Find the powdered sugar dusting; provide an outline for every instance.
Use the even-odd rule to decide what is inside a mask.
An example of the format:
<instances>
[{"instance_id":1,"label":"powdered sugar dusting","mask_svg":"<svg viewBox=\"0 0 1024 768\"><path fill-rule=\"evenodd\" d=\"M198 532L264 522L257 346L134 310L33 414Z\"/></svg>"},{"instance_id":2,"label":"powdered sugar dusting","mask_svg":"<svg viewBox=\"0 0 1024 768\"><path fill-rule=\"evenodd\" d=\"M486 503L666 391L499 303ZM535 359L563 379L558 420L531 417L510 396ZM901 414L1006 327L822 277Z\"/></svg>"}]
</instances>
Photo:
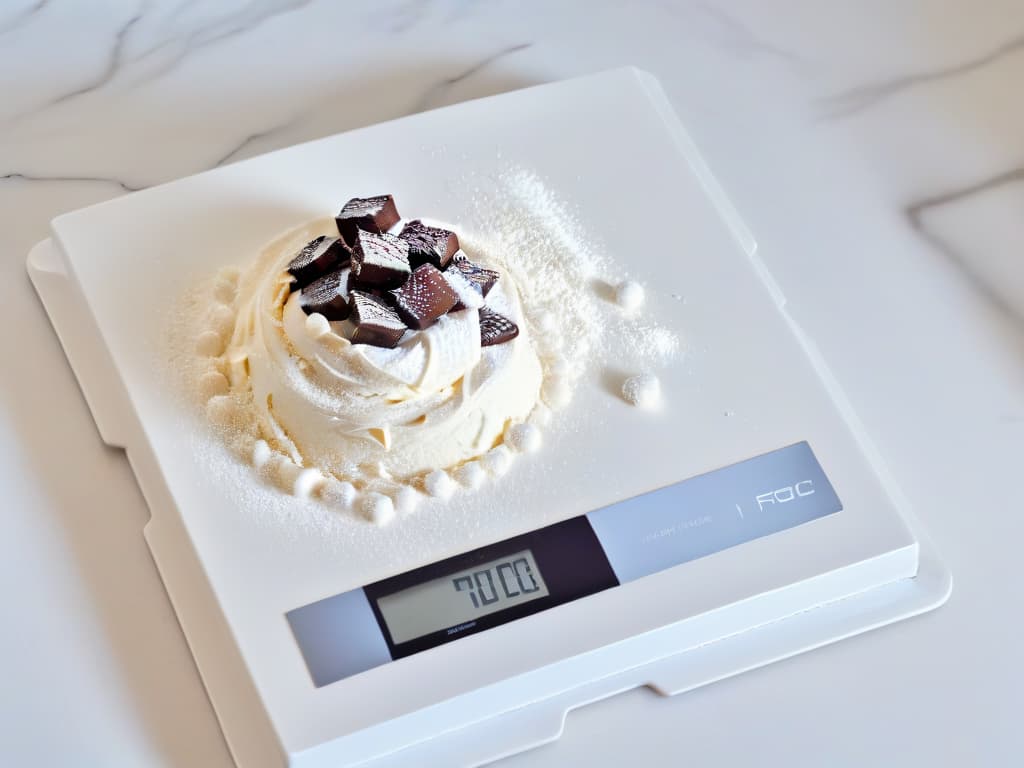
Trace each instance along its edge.
<instances>
[{"instance_id":1,"label":"powdered sugar dusting","mask_svg":"<svg viewBox=\"0 0 1024 768\"><path fill-rule=\"evenodd\" d=\"M664 363L676 356L680 349L680 341L678 335L666 328L641 324L635 324L634 327L636 347L635 351L642 357Z\"/></svg>"},{"instance_id":2,"label":"powdered sugar dusting","mask_svg":"<svg viewBox=\"0 0 1024 768\"><path fill-rule=\"evenodd\" d=\"M475 202L475 215L484 234L462 237L463 250L473 259L478 252L499 260L504 270L510 272L522 291L525 316L546 371L555 360L564 360L567 366L563 380L571 388L585 370L588 358L600 332L598 307L592 292L587 287L592 276L607 261L593 246L574 215L534 173L516 168L501 176L496 194L483 194Z\"/></svg>"},{"instance_id":3,"label":"powdered sugar dusting","mask_svg":"<svg viewBox=\"0 0 1024 768\"><path fill-rule=\"evenodd\" d=\"M650 318L641 313L645 291L636 281L621 279L625 259L613 259L575 212L533 171L515 167L500 176L496 194L481 193L475 202L475 214L489 239L479 241L463 236L464 250L480 249L505 259L505 267L515 274L523 292L526 313L535 337L544 345L546 379L556 372L562 383L548 386L556 409L568 403L573 387L591 359L604 363L627 361L666 364L676 358L682 343L673 331L650 322ZM614 305L598 296L593 284L609 285Z\"/></svg>"},{"instance_id":4,"label":"powdered sugar dusting","mask_svg":"<svg viewBox=\"0 0 1024 768\"><path fill-rule=\"evenodd\" d=\"M618 305L593 288L597 281L622 285L621 259L612 260L575 213L533 172L520 168L508 170L472 202L472 228L457 228L463 250L472 259L500 270L504 281L518 289L523 303L518 321L526 324L543 369L542 399L524 422L510 425L504 443L466 464L399 481L363 465L352 476L353 484L309 470L298 454L265 456L246 417L253 411L246 393L223 392L225 367L233 364L217 356L224 342L224 308L207 315L206 327L191 331L187 378L204 402L225 441L208 453L223 456L229 446L235 455L223 458L250 472L249 485L258 486L251 477L253 462L274 469L262 472L273 485L302 497L314 496L309 503L277 495L280 503L253 502L263 515L283 515L291 526L302 520L327 532L339 528L330 518L349 508L379 525L412 510L423 496L418 487L443 506L459 485L472 490L487 481L494 482L511 470L516 456L543 449L542 431L560 426L558 411L569 407L582 376L596 375L593 365L633 361L640 370L668 363L680 353L680 338L670 330L653 323L647 313L623 311L626 303L640 310L634 296ZM222 273L189 300L198 305L215 297L229 311L233 311L239 277L236 271ZM329 333L331 326L309 317L302 327L303 337L318 338ZM278 449L291 443L285 434L274 435ZM266 496L273 489L253 487L246 492ZM489 347L489 354L509 354L509 348Z\"/></svg>"}]
</instances>

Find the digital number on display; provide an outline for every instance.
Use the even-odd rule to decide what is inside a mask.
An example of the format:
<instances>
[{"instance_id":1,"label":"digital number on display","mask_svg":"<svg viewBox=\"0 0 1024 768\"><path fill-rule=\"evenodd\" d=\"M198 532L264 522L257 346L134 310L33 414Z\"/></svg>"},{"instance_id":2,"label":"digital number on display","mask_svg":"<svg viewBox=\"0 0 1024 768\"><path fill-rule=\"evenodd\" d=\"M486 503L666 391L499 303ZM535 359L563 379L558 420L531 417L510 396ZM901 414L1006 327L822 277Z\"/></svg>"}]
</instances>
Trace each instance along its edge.
<instances>
[{"instance_id":1,"label":"digital number on display","mask_svg":"<svg viewBox=\"0 0 1024 768\"><path fill-rule=\"evenodd\" d=\"M509 599L538 592L541 588L536 579L529 561L524 557L503 561L492 567L475 571L470 575L461 575L451 579L456 592L467 592L471 600L473 608L490 605L502 599Z\"/></svg>"},{"instance_id":2,"label":"digital number on display","mask_svg":"<svg viewBox=\"0 0 1024 768\"><path fill-rule=\"evenodd\" d=\"M377 604L386 624L393 643L399 644L442 630L461 625L488 614L547 596L549 592L531 551L525 550L445 577L432 580L379 598Z\"/></svg>"}]
</instances>

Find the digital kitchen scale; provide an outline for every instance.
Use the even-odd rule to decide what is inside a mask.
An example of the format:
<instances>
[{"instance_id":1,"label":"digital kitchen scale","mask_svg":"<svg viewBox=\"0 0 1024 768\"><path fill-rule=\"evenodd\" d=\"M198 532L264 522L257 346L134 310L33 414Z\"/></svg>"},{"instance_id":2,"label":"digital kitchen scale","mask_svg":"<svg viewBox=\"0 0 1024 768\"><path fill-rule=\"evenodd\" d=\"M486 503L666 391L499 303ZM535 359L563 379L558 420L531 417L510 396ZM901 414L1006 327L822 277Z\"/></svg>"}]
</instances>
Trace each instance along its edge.
<instances>
[{"instance_id":1,"label":"digital kitchen scale","mask_svg":"<svg viewBox=\"0 0 1024 768\"><path fill-rule=\"evenodd\" d=\"M671 695L936 607L948 597L952 582L907 510L803 329L794 323L751 238L721 192L651 75L623 69L459 105L304 144L58 217L28 258L30 271L106 443L125 448L153 515L144 532L238 766L476 766L559 737L568 710L640 685ZM509 476L445 503L430 501L386 529L262 487L247 467L232 462L176 394L161 354L176 296L222 266L248 264L261 246L286 228L323 215L356 193L393 192L403 207L472 228L479 186L498 187L510 167L530 169L574 209L573 226L587 233L647 288L649 316L683 336L687 354L655 366L667 401L659 413L640 412L616 396L614 361L584 377L570 406L546 431L543 450L517 460Z\"/></svg>"}]
</instances>

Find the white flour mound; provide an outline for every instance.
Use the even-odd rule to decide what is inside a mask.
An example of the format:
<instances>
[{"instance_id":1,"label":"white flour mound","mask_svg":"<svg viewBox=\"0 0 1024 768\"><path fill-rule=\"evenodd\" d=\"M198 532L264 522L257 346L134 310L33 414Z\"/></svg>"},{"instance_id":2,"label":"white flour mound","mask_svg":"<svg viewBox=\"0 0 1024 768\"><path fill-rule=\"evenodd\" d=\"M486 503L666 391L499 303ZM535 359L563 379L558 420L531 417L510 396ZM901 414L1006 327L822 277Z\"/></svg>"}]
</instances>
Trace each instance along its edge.
<instances>
[{"instance_id":1,"label":"white flour mound","mask_svg":"<svg viewBox=\"0 0 1024 768\"><path fill-rule=\"evenodd\" d=\"M226 268L182 297L171 322L169 363L194 403L202 407L212 429L196 437L197 457L219 477L239 476L238 467L247 465L251 481L238 491L241 498L270 493L275 499L252 504L263 511L284 509L285 494L311 499L310 504L337 518L337 512L383 525L416 509L421 498L444 504L454 494L470 492L487 482L502 482L517 456L543 450L542 430L559 429L558 411L569 406L582 376L597 376L596 365L631 361L644 370L653 364L665 365L680 353L679 337L643 316L644 290L637 282L622 280L623 266L609 260L573 211L533 172L519 168L507 171L474 198L467 227L455 227L463 250L473 259L506 271L519 289L529 334L544 371L541 400L524 423L508 425L503 444L457 467L442 467L401 484L382 472L377 478L333 476L303 465L302 455L275 452L256 428L250 391L230 391L226 375L228 362L220 356L232 335L241 270ZM657 377L632 380L624 398L644 407L661 398ZM310 334L324 334L330 329L314 315L306 323ZM338 528L320 513L309 519L325 533ZM599 295L598 285L612 286L611 297ZM277 512L296 525L300 514Z\"/></svg>"}]
</instances>

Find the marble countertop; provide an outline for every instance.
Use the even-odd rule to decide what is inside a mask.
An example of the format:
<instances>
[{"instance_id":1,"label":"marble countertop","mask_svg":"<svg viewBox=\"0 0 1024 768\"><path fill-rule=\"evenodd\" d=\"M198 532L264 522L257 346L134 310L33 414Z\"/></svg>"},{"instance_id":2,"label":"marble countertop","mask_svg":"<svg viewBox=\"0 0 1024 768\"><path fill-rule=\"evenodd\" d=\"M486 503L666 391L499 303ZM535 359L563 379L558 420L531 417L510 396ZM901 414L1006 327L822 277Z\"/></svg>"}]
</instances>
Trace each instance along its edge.
<instances>
[{"instance_id":1,"label":"marble countertop","mask_svg":"<svg viewBox=\"0 0 1024 768\"><path fill-rule=\"evenodd\" d=\"M956 578L951 603L928 615L667 701L640 689L572 714L559 743L506 761L509 766L734 764L803 765L995 765L1024 755L1024 650L1017 565L1024 530L1016 481L1024 465L1024 182L1024 4L1010 0L804 0L479 2L452 0L345 3L273 0L84 3L73 0L13 0L0 6L0 299L0 477L5 515L0 544L0 592L5 608L0 650L8 669L0 694L0 763L15 765L228 766L231 762L139 530L148 515L122 454L103 447L48 322L24 274L24 257L58 213L290 144L453 102L625 64L654 72L759 242L763 256L830 364Z\"/></svg>"}]
</instances>

